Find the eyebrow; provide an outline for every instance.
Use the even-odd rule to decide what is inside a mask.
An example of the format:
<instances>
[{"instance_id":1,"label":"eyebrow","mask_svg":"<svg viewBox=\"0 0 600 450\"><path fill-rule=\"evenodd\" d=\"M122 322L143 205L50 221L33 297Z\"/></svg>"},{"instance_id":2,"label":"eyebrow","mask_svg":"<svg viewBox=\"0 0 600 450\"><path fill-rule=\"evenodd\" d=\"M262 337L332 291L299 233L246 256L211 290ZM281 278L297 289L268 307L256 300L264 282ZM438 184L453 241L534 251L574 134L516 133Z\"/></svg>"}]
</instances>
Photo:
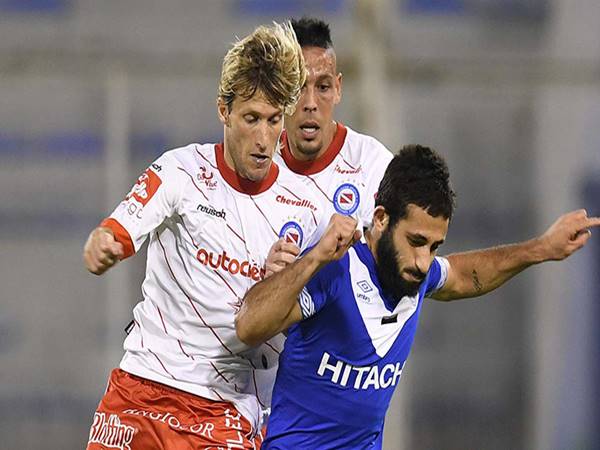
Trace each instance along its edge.
<instances>
[{"instance_id":1,"label":"eyebrow","mask_svg":"<svg viewBox=\"0 0 600 450\"><path fill-rule=\"evenodd\" d=\"M320 82L325 80L330 81L331 81L335 80L335 76L334 76L330 73L320 74L316 79L315 82Z\"/></svg>"},{"instance_id":2,"label":"eyebrow","mask_svg":"<svg viewBox=\"0 0 600 450\"><path fill-rule=\"evenodd\" d=\"M276 113L269 115L265 115L260 112L256 110L252 109L245 112L241 113L242 116L251 115L261 117L266 117L269 119L271 119L278 116L283 115L283 111L277 111Z\"/></svg>"},{"instance_id":3,"label":"eyebrow","mask_svg":"<svg viewBox=\"0 0 600 450\"><path fill-rule=\"evenodd\" d=\"M423 235L419 233L415 233L407 232L408 237L411 239L416 241L420 243L422 241L423 245L427 243L429 239ZM442 245L445 241L446 240L442 239L432 243L432 245Z\"/></svg>"}]
</instances>

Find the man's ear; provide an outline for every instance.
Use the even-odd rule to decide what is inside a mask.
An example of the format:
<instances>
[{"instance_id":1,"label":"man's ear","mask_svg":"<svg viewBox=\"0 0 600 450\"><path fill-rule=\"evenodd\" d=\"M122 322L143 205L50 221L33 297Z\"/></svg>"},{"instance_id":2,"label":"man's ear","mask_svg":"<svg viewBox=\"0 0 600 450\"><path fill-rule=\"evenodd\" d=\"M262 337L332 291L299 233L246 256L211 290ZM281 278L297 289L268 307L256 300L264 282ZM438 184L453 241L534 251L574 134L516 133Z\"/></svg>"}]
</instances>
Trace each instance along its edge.
<instances>
[{"instance_id":1,"label":"man's ear","mask_svg":"<svg viewBox=\"0 0 600 450\"><path fill-rule=\"evenodd\" d=\"M221 98L217 98L217 110L219 119L223 125L227 126L228 128L230 119L229 116L229 105L224 102Z\"/></svg>"},{"instance_id":2,"label":"man's ear","mask_svg":"<svg viewBox=\"0 0 600 450\"><path fill-rule=\"evenodd\" d=\"M385 209L382 205L378 205L375 209L373 213L373 228L381 233L386 230L389 223L389 216Z\"/></svg>"}]
</instances>

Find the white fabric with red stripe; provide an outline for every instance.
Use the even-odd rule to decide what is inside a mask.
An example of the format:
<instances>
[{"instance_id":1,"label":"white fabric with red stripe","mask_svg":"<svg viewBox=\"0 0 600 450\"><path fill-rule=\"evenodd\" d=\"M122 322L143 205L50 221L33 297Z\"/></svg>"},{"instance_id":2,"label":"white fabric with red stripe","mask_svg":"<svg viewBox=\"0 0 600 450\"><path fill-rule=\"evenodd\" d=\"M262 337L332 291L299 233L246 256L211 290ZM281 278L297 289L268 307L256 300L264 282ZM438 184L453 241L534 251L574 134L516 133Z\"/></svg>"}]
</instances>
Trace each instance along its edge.
<instances>
[{"instance_id":1,"label":"white fabric with red stripe","mask_svg":"<svg viewBox=\"0 0 600 450\"><path fill-rule=\"evenodd\" d=\"M276 367L284 338L277 337L256 349L250 349L236 337L234 316L246 291L263 276L266 257L270 248L284 228L291 231L289 235L303 249L316 243L318 224L325 221L312 191L303 187L289 170L273 165L267 177L260 184L239 179L224 162L222 145L194 144L164 154L144 172L132 190L103 224L111 228L128 249L127 256L138 250L145 240L149 239L146 274L142 287L143 299L133 310L135 326L124 342L125 354L120 365L123 370L209 399L230 401L258 430L262 408L269 406L273 369L258 377L255 370Z\"/></svg>"},{"instance_id":2,"label":"white fabric with red stripe","mask_svg":"<svg viewBox=\"0 0 600 450\"><path fill-rule=\"evenodd\" d=\"M273 159L281 167L285 166L294 172L299 182L312 192L312 197L318 198L326 220L319 224L319 235L323 232L327 225L329 217L335 212L355 217L359 222L359 228L371 226L376 192L387 167L393 156L389 150L373 137L359 133L339 122L332 143L318 159L313 161L301 161L294 158L290 151L286 133L282 137L279 150Z\"/></svg>"}]
</instances>

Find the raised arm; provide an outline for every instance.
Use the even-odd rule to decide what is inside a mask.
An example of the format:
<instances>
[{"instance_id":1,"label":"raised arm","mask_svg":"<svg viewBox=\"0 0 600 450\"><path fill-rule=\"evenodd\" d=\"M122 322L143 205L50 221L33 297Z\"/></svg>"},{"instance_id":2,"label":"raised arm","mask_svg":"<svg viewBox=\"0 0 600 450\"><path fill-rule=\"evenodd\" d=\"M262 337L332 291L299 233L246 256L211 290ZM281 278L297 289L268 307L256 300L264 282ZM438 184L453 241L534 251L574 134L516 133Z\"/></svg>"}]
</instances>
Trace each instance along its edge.
<instances>
[{"instance_id":1,"label":"raised arm","mask_svg":"<svg viewBox=\"0 0 600 450\"><path fill-rule=\"evenodd\" d=\"M253 286L244 297L242 306L236 317L235 323L237 335L242 342L252 346L258 345L303 319L298 302L298 297L302 289L319 269L329 262L341 258L355 241L360 238L360 232L356 230L357 222L352 217L333 214L324 234L316 245L302 257L278 272Z\"/></svg>"},{"instance_id":2,"label":"raised arm","mask_svg":"<svg viewBox=\"0 0 600 450\"><path fill-rule=\"evenodd\" d=\"M578 210L563 215L543 234L536 238L520 243L495 247L486 249L448 255L449 266L447 280L444 286L431 297L437 300L448 301L482 295L495 289L526 268L534 264L552 260L563 260L584 246L591 235L590 228L600 226L600 217L588 217L585 210Z\"/></svg>"}]
</instances>

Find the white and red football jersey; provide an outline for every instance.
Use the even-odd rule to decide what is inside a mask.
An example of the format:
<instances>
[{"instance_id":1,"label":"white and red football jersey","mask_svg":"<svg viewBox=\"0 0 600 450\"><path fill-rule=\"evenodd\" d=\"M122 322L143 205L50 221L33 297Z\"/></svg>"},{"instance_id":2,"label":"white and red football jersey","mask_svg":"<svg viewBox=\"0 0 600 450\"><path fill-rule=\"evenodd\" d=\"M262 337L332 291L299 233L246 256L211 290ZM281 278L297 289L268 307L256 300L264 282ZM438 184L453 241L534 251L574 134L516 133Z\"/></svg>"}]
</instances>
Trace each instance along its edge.
<instances>
[{"instance_id":1,"label":"white and red football jersey","mask_svg":"<svg viewBox=\"0 0 600 450\"><path fill-rule=\"evenodd\" d=\"M130 257L149 238L146 274L142 287L143 299L134 309L134 325L124 344L125 353L120 366L124 371L210 399L230 401L258 429L261 411L270 401L270 385L261 388L256 370L276 367L284 339L279 336L257 348L249 348L236 337L234 317L247 290L264 276L266 257L271 246L281 236L303 249L316 243L318 223L323 222L317 202L289 170L273 163L266 178L260 182L251 182L241 178L225 164L222 144L193 144L164 153L140 177L128 195L101 225L110 227Z\"/></svg>"},{"instance_id":2,"label":"white and red football jersey","mask_svg":"<svg viewBox=\"0 0 600 450\"><path fill-rule=\"evenodd\" d=\"M294 172L301 183L313 192L313 197L320 198L325 220L319 226L319 235L322 234L328 223L328 218L334 213L352 216L358 220L360 229L371 226L375 199L380 182L393 156L389 150L373 137L361 134L338 122L333 140L323 155L313 161L300 161L293 156L290 150L286 132L282 134L279 149L274 158L275 162L281 166L286 166Z\"/></svg>"}]
</instances>

